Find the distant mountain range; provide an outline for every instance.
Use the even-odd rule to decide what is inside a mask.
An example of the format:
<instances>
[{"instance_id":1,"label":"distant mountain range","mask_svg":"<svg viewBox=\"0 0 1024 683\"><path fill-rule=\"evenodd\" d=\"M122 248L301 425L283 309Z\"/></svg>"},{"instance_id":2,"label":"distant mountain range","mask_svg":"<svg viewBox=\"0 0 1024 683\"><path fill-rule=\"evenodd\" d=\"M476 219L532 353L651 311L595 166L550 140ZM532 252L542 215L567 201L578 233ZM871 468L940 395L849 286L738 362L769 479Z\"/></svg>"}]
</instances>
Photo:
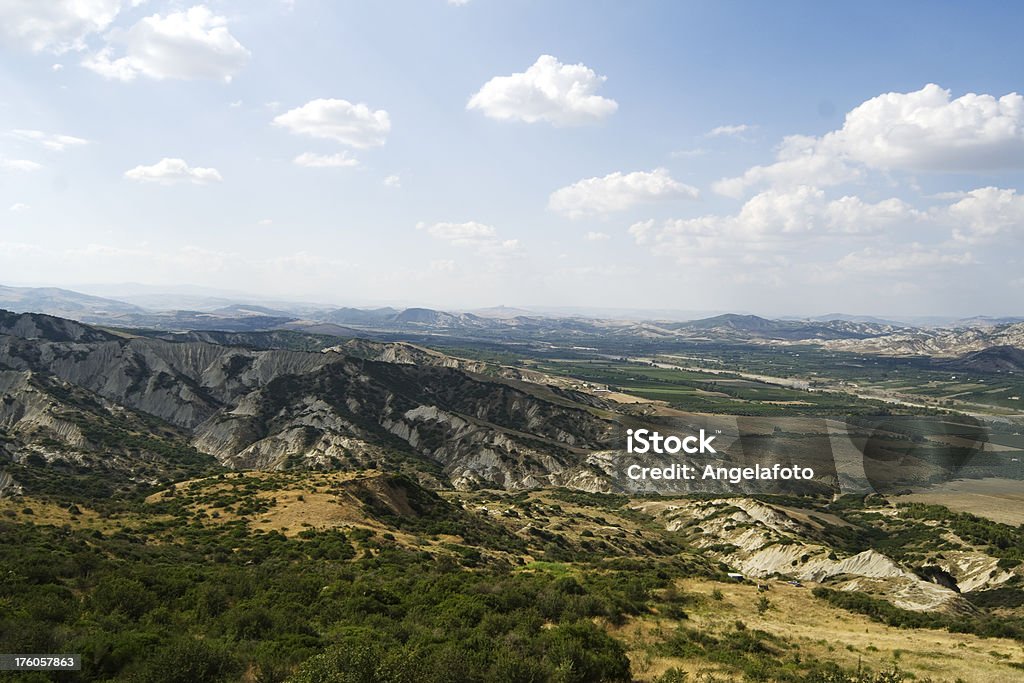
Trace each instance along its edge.
<instances>
[{"instance_id":1,"label":"distant mountain range","mask_svg":"<svg viewBox=\"0 0 1024 683\"><path fill-rule=\"evenodd\" d=\"M146 312L144 308L116 300L99 297L59 288L34 288L0 286L0 308L21 312L38 312L70 318L86 317L91 318L109 318L125 315L140 315Z\"/></svg>"},{"instance_id":2,"label":"distant mountain range","mask_svg":"<svg viewBox=\"0 0 1024 683\"><path fill-rule=\"evenodd\" d=\"M876 317L836 314L808 319L768 319L754 315L729 313L691 321L566 317L532 314L528 311L503 306L471 312L453 312L422 308L317 308L304 304L262 304L208 298L202 310L156 310L130 303L57 288L25 288L0 286L0 308L18 312L38 312L106 327L174 332L211 331L239 333L278 330L343 337L352 336L394 338L403 335L436 335L499 341L619 340L623 342L702 341L797 344L820 344L832 349L861 353L954 357L995 346L1024 347L1024 327L1018 318L974 317L952 327L916 327Z\"/></svg>"}]
</instances>

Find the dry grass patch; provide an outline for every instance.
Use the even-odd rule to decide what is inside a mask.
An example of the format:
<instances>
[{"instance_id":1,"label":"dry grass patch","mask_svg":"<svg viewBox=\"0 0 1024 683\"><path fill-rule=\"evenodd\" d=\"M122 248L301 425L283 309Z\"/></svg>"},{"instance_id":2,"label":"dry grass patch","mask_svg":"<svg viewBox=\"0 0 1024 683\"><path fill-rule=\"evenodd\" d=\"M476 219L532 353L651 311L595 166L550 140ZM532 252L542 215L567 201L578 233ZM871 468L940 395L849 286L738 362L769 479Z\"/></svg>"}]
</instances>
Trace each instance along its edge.
<instances>
[{"instance_id":1,"label":"dry grass patch","mask_svg":"<svg viewBox=\"0 0 1024 683\"><path fill-rule=\"evenodd\" d=\"M852 670L860 664L878 670L897 665L901 671L915 675L919 679L930 678L936 682L961 680L973 683L1001 683L1013 680L1024 680L1021 670L1009 665L1024 662L1024 646L1012 640L980 637L928 629L899 629L874 622L864 616L838 609L812 596L810 590L772 581L770 591L759 594L755 586L695 579L680 581L679 590L702 597L685 608L689 618L679 621L658 617L644 617L624 627L621 634L631 646L630 657L634 663L646 663L638 673L638 680L651 681L670 667L679 667L695 679L700 672L724 672L723 668L703 660L689 660L651 655L652 645L669 636L679 624L712 635L734 630L738 619L748 629L763 631L796 644L801 658L833 662ZM771 606L760 613L757 607L760 597L767 597ZM721 600L711 598L715 590L721 593Z\"/></svg>"}]
</instances>

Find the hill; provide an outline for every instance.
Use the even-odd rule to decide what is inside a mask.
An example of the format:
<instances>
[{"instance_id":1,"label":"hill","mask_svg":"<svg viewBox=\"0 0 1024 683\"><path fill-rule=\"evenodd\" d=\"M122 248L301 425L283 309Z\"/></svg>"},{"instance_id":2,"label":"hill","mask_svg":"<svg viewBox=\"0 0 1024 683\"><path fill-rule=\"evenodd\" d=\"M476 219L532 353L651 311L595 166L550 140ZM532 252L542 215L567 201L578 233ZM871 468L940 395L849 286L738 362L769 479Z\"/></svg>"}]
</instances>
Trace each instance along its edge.
<instances>
[{"instance_id":1,"label":"hill","mask_svg":"<svg viewBox=\"0 0 1024 683\"><path fill-rule=\"evenodd\" d=\"M69 290L49 287L40 288L0 286L0 308L19 313L28 312L36 312L85 321L107 322L114 318L145 313L144 309L128 303L112 299L88 295Z\"/></svg>"},{"instance_id":2,"label":"hill","mask_svg":"<svg viewBox=\"0 0 1024 683\"><path fill-rule=\"evenodd\" d=\"M753 338L796 341L803 340L865 339L889 333L898 328L884 322L838 319L824 321L808 320L771 320L752 315L725 314L709 318L678 324L668 325L673 329L682 329L712 332L728 337Z\"/></svg>"},{"instance_id":3,"label":"hill","mask_svg":"<svg viewBox=\"0 0 1024 683\"><path fill-rule=\"evenodd\" d=\"M1024 349L1015 346L1001 345L987 348L967 354L956 359L941 362L940 366L952 369L988 373L1024 373Z\"/></svg>"},{"instance_id":4,"label":"hill","mask_svg":"<svg viewBox=\"0 0 1024 683\"><path fill-rule=\"evenodd\" d=\"M583 681L769 680L844 681L871 683L960 679L985 683L1012 680L1020 664L1022 583L1001 569L993 581L975 561L982 553L976 539L965 562L941 559L950 549L933 547L925 558L912 558L943 532L930 529L918 508L895 508L880 500L862 507L816 499L659 500L555 490L524 492L430 492L408 477L377 471L352 472L246 472L185 479L111 513L84 503L68 507L52 496L0 499L0 542L19 551L0 555L11 610L0 626L0 649L33 651L44 644L83 654L82 680L159 679L174 671L191 680L419 680L559 680L555 672L570 669ZM758 552L785 551L798 563L767 574L743 565L745 549L726 547L743 535L774 540ZM887 538L870 532L890 516L902 535L892 545L916 538L899 561L874 551L855 555L854 541L883 544ZM920 570L931 563L984 578L991 585L960 580L961 594L936 582L943 574ZM811 564L822 565L811 543L829 543L837 571L787 583ZM906 610L893 604L928 592L947 597L952 608ZM727 576L738 568L752 579Z\"/></svg>"},{"instance_id":5,"label":"hill","mask_svg":"<svg viewBox=\"0 0 1024 683\"><path fill-rule=\"evenodd\" d=\"M917 329L905 330L858 340L833 340L824 343L827 348L842 351L899 356L925 356L951 358L997 346L1009 346L1020 349L1024 347L1024 323L1010 323L992 326L956 328L951 330L943 329Z\"/></svg>"},{"instance_id":6,"label":"hill","mask_svg":"<svg viewBox=\"0 0 1024 683\"><path fill-rule=\"evenodd\" d=\"M69 321L28 314L5 314L0 320L0 367L10 372L52 378L53 385L83 393L98 405L111 404L150 415L188 433L192 446L231 467L269 469L300 467L358 468L387 463L392 468L411 468L456 486L528 487L559 482L571 476L585 482L587 452L615 446L614 423L591 412L590 407L544 386L479 374L485 368L446 360L442 355L364 341L359 348L336 347L329 352L247 348L194 340L203 338L223 341L262 340L262 346L289 346L281 335L257 337L195 333L167 338L137 336L121 337ZM20 400L29 388L12 384L12 400ZM73 437L63 445L73 449L77 442Z\"/></svg>"}]
</instances>

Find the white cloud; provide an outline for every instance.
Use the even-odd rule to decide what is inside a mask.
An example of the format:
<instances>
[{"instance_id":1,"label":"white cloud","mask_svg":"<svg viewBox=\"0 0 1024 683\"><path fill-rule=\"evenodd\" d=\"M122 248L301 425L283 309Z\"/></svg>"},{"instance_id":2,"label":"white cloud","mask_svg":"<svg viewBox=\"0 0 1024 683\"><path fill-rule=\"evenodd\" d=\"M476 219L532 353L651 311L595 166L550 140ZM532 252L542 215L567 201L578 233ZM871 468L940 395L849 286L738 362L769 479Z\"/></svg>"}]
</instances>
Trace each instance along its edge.
<instances>
[{"instance_id":1,"label":"white cloud","mask_svg":"<svg viewBox=\"0 0 1024 683\"><path fill-rule=\"evenodd\" d=\"M685 199L695 199L700 195L696 189L672 179L666 169L656 169L649 172L613 173L601 178L596 177L581 180L569 186L560 189L551 194L548 208L573 218L624 210L641 203L658 200Z\"/></svg>"},{"instance_id":2,"label":"white cloud","mask_svg":"<svg viewBox=\"0 0 1024 683\"><path fill-rule=\"evenodd\" d=\"M705 137L713 137L730 136L737 137L751 130L755 127L748 124L737 124L735 125L724 125L713 128L707 133Z\"/></svg>"},{"instance_id":3,"label":"white cloud","mask_svg":"<svg viewBox=\"0 0 1024 683\"><path fill-rule=\"evenodd\" d=\"M51 71L57 72L61 71L64 69L64 65L60 63L54 63L51 67Z\"/></svg>"},{"instance_id":4,"label":"white cloud","mask_svg":"<svg viewBox=\"0 0 1024 683\"><path fill-rule=\"evenodd\" d=\"M566 65L550 55L543 55L524 72L491 78L469 101L466 109L481 111L490 118L500 120L515 120L533 123L544 121L557 125L577 125L598 121L614 113L619 106L616 101L594 94L606 80L584 64Z\"/></svg>"},{"instance_id":5,"label":"white cloud","mask_svg":"<svg viewBox=\"0 0 1024 683\"><path fill-rule=\"evenodd\" d=\"M13 212L20 212L28 210L31 208L28 204L17 202L19 203L15 203L9 207L9 210Z\"/></svg>"},{"instance_id":6,"label":"white cloud","mask_svg":"<svg viewBox=\"0 0 1024 683\"><path fill-rule=\"evenodd\" d=\"M401 188L401 179L399 175L392 174L387 176L383 179L383 183L386 187L395 188Z\"/></svg>"},{"instance_id":7,"label":"white cloud","mask_svg":"<svg viewBox=\"0 0 1024 683\"><path fill-rule=\"evenodd\" d=\"M25 129L14 129L10 134L15 137L24 140L35 142L52 151L63 151L69 146L79 146L88 144L88 140L68 135L47 133L42 131Z\"/></svg>"},{"instance_id":8,"label":"white cloud","mask_svg":"<svg viewBox=\"0 0 1024 683\"><path fill-rule=\"evenodd\" d=\"M712 188L718 194L740 199L751 187L764 186L781 189L807 184L822 186L838 185L858 178L862 174L859 170L850 166L842 157L822 152L820 140L809 136L793 135L785 138L779 148L776 163L765 166L755 166L749 169L740 177L723 179L712 184Z\"/></svg>"},{"instance_id":9,"label":"white cloud","mask_svg":"<svg viewBox=\"0 0 1024 683\"><path fill-rule=\"evenodd\" d=\"M323 139L328 139L356 148L367 148L384 145L391 126L388 112L384 110L373 111L365 103L354 104L342 99L315 99L298 108L293 109L274 118L273 123L295 133Z\"/></svg>"},{"instance_id":10,"label":"white cloud","mask_svg":"<svg viewBox=\"0 0 1024 683\"><path fill-rule=\"evenodd\" d=\"M645 245L649 243L654 233L656 222L652 219L635 223L628 228L628 232L634 239L638 245Z\"/></svg>"},{"instance_id":11,"label":"white cloud","mask_svg":"<svg viewBox=\"0 0 1024 683\"><path fill-rule=\"evenodd\" d=\"M83 65L107 78L130 81L141 75L156 79L179 79L183 80L206 79L228 82L249 61L250 53L229 31L226 18L214 15L210 9L202 5L163 16L157 14L144 18L127 30L113 30L107 36L109 44L96 54L83 61ZM123 48L124 56L113 59L115 47Z\"/></svg>"},{"instance_id":12,"label":"white cloud","mask_svg":"<svg viewBox=\"0 0 1024 683\"><path fill-rule=\"evenodd\" d=\"M768 190L753 197L734 215L708 215L687 219L666 220L659 226L653 221L635 223L628 229L637 244L651 247L657 253L667 253L683 263L711 263L732 257L752 263L775 260L781 252L798 250L806 246L809 239L816 236L845 236L849 238L869 234L892 234L926 219L925 214L894 198L875 203L868 203L856 196L846 196L830 201L821 189L809 186L802 186L788 191Z\"/></svg>"},{"instance_id":13,"label":"white cloud","mask_svg":"<svg viewBox=\"0 0 1024 683\"><path fill-rule=\"evenodd\" d=\"M502 240L498 236L496 229L492 226L473 221L463 223L441 222L430 224L421 222L416 225L416 229L424 231L433 238L447 242L453 246L474 248L482 254L493 256L514 254L518 250L519 241L515 239Z\"/></svg>"},{"instance_id":14,"label":"white cloud","mask_svg":"<svg viewBox=\"0 0 1024 683\"><path fill-rule=\"evenodd\" d=\"M83 50L86 46L86 38L107 28L118 14L125 3L121 0L0 0L0 37L3 43L8 43L29 49L33 52L48 52L59 54L74 50Z\"/></svg>"},{"instance_id":15,"label":"white cloud","mask_svg":"<svg viewBox=\"0 0 1024 683\"><path fill-rule=\"evenodd\" d=\"M220 182L222 178L219 172L214 168L190 167L184 160L177 158L164 158L152 166L138 166L125 172L123 176L127 179L139 182L151 182L167 185L185 182L196 184L206 184L210 182Z\"/></svg>"},{"instance_id":16,"label":"white cloud","mask_svg":"<svg viewBox=\"0 0 1024 683\"><path fill-rule=\"evenodd\" d=\"M40 164L29 160L17 159L11 159L0 157L0 170L24 172L37 171L44 167Z\"/></svg>"},{"instance_id":17,"label":"white cloud","mask_svg":"<svg viewBox=\"0 0 1024 683\"><path fill-rule=\"evenodd\" d=\"M587 241L597 242L602 241L607 241L612 237L608 234L603 232L591 231L584 236Z\"/></svg>"},{"instance_id":18,"label":"white cloud","mask_svg":"<svg viewBox=\"0 0 1024 683\"><path fill-rule=\"evenodd\" d=\"M318 168L336 167L354 167L359 165L358 160L345 152L329 155L323 155L310 152L306 152L296 157L293 161L296 165Z\"/></svg>"},{"instance_id":19,"label":"white cloud","mask_svg":"<svg viewBox=\"0 0 1024 683\"><path fill-rule=\"evenodd\" d=\"M652 220L635 223L628 229L636 244L689 266L700 267L739 263L751 266L750 273L774 269L787 282L784 268L797 263L817 269L821 277L832 280L843 273L896 274L907 271L964 266L978 262L964 245L986 245L994 249L1015 249L1017 245L1000 245L999 239L1024 237L1024 198L1013 189L985 187L962 193L949 193L948 203L921 210L896 197L872 203L852 194L831 200L820 187L801 186L784 190L766 190L747 200L736 213L656 222ZM845 245L847 254L839 259L833 248ZM932 244L915 241L923 236Z\"/></svg>"},{"instance_id":20,"label":"white cloud","mask_svg":"<svg viewBox=\"0 0 1024 683\"><path fill-rule=\"evenodd\" d=\"M861 104L849 113L842 129L828 135L851 158L873 167L887 169L959 171L984 170L1024 166L1024 97L1014 92L996 99L991 95L970 93L952 100L950 91L930 83L917 92L883 94Z\"/></svg>"},{"instance_id":21,"label":"white cloud","mask_svg":"<svg viewBox=\"0 0 1024 683\"><path fill-rule=\"evenodd\" d=\"M1013 233L1024 235L1024 196L1017 194L1016 190L991 187L984 187L967 192L966 196L948 207L946 212L954 224L953 235L956 240L968 243L980 243L990 241L1002 234Z\"/></svg>"},{"instance_id":22,"label":"white cloud","mask_svg":"<svg viewBox=\"0 0 1024 683\"><path fill-rule=\"evenodd\" d=\"M1024 97L1013 92L998 98L991 95L970 93L952 100L950 91L930 83L918 91L906 93L886 93L866 101L847 113L843 127L819 138L797 135L784 138L775 163L751 168L739 177L724 179L714 185L715 191L736 198L755 186L784 187L807 183L823 186L843 183L861 176L860 167L889 171L984 171L1024 167Z\"/></svg>"},{"instance_id":23,"label":"white cloud","mask_svg":"<svg viewBox=\"0 0 1024 683\"><path fill-rule=\"evenodd\" d=\"M906 227L926 218L924 212L915 209L902 200L895 198L886 199L873 204L864 201L858 196L844 196L838 199L825 203L822 208L821 216L827 229L832 232L853 233L871 233L890 228Z\"/></svg>"},{"instance_id":24,"label":"white cloud","mask_svg":"<svg viewBox=\"0 0 1024 683\"><path fill-rule=\"evenodd\" d=\"M463 6L468 4L471 0L447 0L447 4L454 6Z\"/></svg>"},{"instance_id":25,"label":"white cloud","mask_svg":"<svg viewBox=\"0 0 1024 683\"><path fill-rule=\"evenodd\" d=\"M455 269L455 264L454 260L444 259L442 260L432 260L430 263L430 270L437 272L453 272Z\"/></svg>"},{"instance_id":26,"label":"white cloud","mask_svg":"<svg viewBox=\"0 0 1024 683\"><path fill-rule=\"evenodd\" d=\"M459 223L443 222L431 224L421 223L417 224L417 229L426 231L431 237L448 242L457 246L470 246L488 242L493 242L496 238L497 233L494 227L476 222Z\"/></svg>"}]
</instances>

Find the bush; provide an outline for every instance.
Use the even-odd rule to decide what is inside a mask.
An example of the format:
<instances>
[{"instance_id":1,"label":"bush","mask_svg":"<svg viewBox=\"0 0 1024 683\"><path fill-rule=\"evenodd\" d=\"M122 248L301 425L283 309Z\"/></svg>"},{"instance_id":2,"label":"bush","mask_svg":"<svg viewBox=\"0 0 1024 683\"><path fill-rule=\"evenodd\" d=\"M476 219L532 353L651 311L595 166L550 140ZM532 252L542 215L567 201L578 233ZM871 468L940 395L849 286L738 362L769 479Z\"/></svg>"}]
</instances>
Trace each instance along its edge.
<instances>
[{"instance_id":1,"label":"bush","mask_svg":"<svg viewBox=\"0 0 1024 683\"><path fill-rule=\"evenodd\" d=\"M220 645L185 637L181 637L159 650L143 669L137 679L143 683L193 683L200 681L215 683L236 677L240 669L239 663Z\"/></svg>"}]
</instances>

